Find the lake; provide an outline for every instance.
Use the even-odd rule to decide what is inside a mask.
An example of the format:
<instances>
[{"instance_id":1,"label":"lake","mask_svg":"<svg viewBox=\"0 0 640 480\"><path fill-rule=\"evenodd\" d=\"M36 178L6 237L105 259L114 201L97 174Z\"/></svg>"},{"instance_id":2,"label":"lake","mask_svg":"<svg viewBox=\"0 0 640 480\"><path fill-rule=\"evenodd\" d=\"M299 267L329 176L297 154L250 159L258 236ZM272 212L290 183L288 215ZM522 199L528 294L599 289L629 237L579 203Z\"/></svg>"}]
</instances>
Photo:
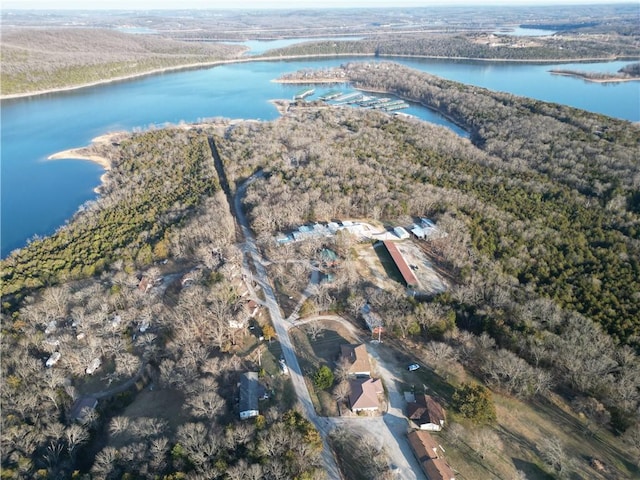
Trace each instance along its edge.
<instances>
[{"instance_id":1,"label":"lake","mask_svg":"<svg viewBox=\"0 0 640 480\"><path fill-rule=\"evenodd\" d=\"M211 68L160 74L134 80L29 98L2 101L1 118L1 254L4 258L11 250L21 247L33 236L50 234L72 216L79 206L95 197L93 190L99 183L102 168L90 162L73 160L46 161L49 154L88 144L92 138L111 131L126 130L218 117L270 120L279 116L269 99L291 98L300 86L280 84L270 81L284 73L304 68L333 66L349 61L372 61L371 57L310 59L295 61L254 62L223 65ZM591 83L575 78L549 74L548 69L555 68L600 71L614 71L632 62L591 63L543 65L414 59L402 58L395 61L445 78L492 89L564 104L632 121L640 121L640 89L637 82L606 84ZM463 133L444 119L425 108L414 105L405 112Z\"/></svg>"}]
</instances>

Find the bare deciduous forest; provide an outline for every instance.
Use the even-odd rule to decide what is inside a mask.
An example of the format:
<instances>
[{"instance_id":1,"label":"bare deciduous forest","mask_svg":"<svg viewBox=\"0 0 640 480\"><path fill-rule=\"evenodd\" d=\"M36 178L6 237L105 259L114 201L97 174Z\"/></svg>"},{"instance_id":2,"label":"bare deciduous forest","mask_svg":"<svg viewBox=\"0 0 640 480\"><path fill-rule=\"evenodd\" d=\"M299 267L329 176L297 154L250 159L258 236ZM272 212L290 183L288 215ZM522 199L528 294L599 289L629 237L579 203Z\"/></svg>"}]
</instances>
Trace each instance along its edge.
<instances>
[{"instance_id":1,"label":"bare deciduous forest","mask_svg":"<svg viewBox=\"0 0 640 480\"><path fill-rule=\"evenodd\" d=\"M39 91L85 84L178 66L208 63L235 57L243 51L242 47L222 44L190 43L152 36L134 35L103 29L58 28L44 29L2 29L2 62L1 83L3 95Z\"/></svg>"},{"instance_id":2,"label":"bare deciduous forest","mask_svg":"<svg viewBox=\"0 0 640 480\"><path fill-rule=\"evenodd\" d=\"M113 162L101 198L53 236L32 243L3 262L4 319L3 324L3 469L8 475L57 475L80 468L111 479L127 472L145 476L175 472L208 472L204 478L231 478L248 468L268 478L286 478L317 465L317 435L300 417L292 423L285 397L279 399L264 420L253 425L233 421L232 381L248 360L231 353L237 338L229 323L244 319L236 283L241 257L235 247L233 218L213 167L207 137L216 142L232 194L238 184L258 170L264 174L249 186L243 202L265 254L272 260L313 256L319 245L303 244L295 250L275 246L274 235L307 222L366 217L392 223L427 215L449 234L429 247L455 280L454 287L424 303L405 296L402 291L378 291L348 268L353 242L336 239L335 249L346 261L335 283L319 290L314 309L356 312L366 299L376 308L398 340L425 344L425 358L457 360L496 392L533 401L553 391L581 400L573 406L625 440L630 455L636 455L640 374L638 358L638 167L634 158L640 132L630 123L564 107L446 81L393 64L351 64L341 69L358 87L386 91L440 110L472 133L469 141L442 128L373 111L294 105L283 118L269 123L248 122L148 131L100 148ZM96 414L74 424L69 415L73 401L96 391L87 367L98 357L100 381L118 385L133 377L180 399L171 416L122 416L123 409L141 393L116 395ZM168 258L174 275L192 271L193 286L160 296L143 293L136 272L142 271L149 285L163 283L161 268L151 264ZM578 467L548 460L549 470L563 475ZM552 444L538 452L543 465L554 453ZM272 452L296 447L297 455L281 457ZM61 354L52 369L43 365L55 351ZM308 449L287 428L302 434L313 447ZM635 466L613 466L624 478ZM285 284L287 268L273 275Z\"/></svg>"},{"instance_id":3,"label":"bare deciduous forest","mask_svg":"<svg viewBox=\"0 0 640 480\"><path fill-rule=\"evenodd\" d=\"M400 365L418 360L423 366L413 378L429 378L448 411L447 425L440 438L463 472L506 472L514 478L636 478L640 471L640 126L586 111L451 82L392 63L351 63L331 70L293 72L284 79L309 83L318 78L347 82L364 91L386 92L440 112L469 133L468 139L414 118L315 102L287 102L282 117L270 122L218 120L120 135L84 150L109 162L99 194L50 237L38 238L0 262L2 303L1 370L1 477L5 478L296 479L324 479L321 432L300 413L291 381L277 361L282 349L266 314L249 314L249 297L259 305L264 296L245 257L233 201L241 185L251 177L242 201L285 315L308 317L321 312L338 316L366 337L361 308L367 303L384 322L386 343ZM72 13L44 18L29 12L2 12L2 95L78 85L165 68L239 58L246 48L213 41L355 34L362 40L308 43L266 53L278 55L350 54L447 56L520 60L639 57L637 10L625 5L550 9L516 8L503 15L498 7L407 11L399 10L327 12L322 16L302 11L259 17L243 12L186 14L180 22L171 14L97 14L80 27L60 28L77 19ZM360 272L360 254L367 246L343 231L331 238L278 245L274 238L307 223L362 219L387 227L412 224L422 217L432 218L445 236L416 243L448 280L448 290L425 297L411 297L400 284L384 290ZM388 479L391 474L387 452L367 436L344 428L336 428L328 438L346 477ZM259 416L239 421L242 374L256 371L261 383ZM324 365L306 377L310 384L320 368L337 378L317 388L333 404L348 398L346 365L338 362L333 372ZM492 31L504 25L554 29L557 36L520 41ZM330 281L311 284L327 247L338 257ZM322 323L314 319L297 333L311 345L325 334ZM153 29L152 35L130 35L112 30L122 26ZM469 393L486 404L478 415L471 411ZM625 74L638 74L636 63Z\"/></svg>"}]
</instances>

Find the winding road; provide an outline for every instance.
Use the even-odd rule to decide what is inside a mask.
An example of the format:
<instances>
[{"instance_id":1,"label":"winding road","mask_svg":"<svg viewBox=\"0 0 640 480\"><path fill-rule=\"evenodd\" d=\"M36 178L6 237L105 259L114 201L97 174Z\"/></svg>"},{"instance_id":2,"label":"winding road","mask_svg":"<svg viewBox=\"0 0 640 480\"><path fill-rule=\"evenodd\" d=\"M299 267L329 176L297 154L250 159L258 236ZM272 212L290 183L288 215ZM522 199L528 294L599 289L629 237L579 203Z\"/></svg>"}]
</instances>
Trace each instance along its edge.
<instances>
[{"instance_id":1,"label":"winding road","mask_svg":"<svg viewBox=\"0 0 640 480\"><path fill-rule=\"evenodd\" d=\"M294 314L287 319L283 317L265 267L265 263L257 248L254 236L250 228L241 203L247 188L253 182L263 174L259 172L251 177L238 187L233 198L234 212L244 240L241 247L245 257L250 257L255 267L254 279L264 292L264 299L262 303L268 310L282 348L282 354L288 366L292 383L305 415L319 431L323 440L323 450L322 457L328 478L339 480L343 478L327 441L328 434L337 426L346 426L350 429L360 430L377 439L380 447L384 448L394 467L396 477L405 480L426 480L409 446L406 435L409 428L408 421L403 412L405 404L404 397L398 389L396 376L392 373L394 366L387 366L376 350L381 345L366 344L369 352L377 361L379 371L386 384L388 393L388 410L383 416L371 417L318 417L312 402L288 332L289 328L306 323L306 320L294 322L298 316ZM318 317L309 320L322 319L339 321L358 337L355 327L341 317L331 315ZM310 294L307 288L304 296ZM312 277L311 283L318 280Z\"/></svg>"}]
</instances>

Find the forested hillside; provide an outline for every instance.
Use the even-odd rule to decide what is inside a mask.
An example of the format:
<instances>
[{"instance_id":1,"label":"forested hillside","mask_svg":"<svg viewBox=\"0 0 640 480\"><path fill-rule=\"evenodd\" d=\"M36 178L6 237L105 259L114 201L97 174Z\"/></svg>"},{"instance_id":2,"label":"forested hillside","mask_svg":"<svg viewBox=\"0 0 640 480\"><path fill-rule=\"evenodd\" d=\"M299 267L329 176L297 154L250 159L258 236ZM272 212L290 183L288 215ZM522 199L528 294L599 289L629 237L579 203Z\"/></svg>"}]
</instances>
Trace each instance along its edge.
<instances>
[{"instance_id":1,"label":"forested hillside","mask_svg":"<svg viewBox=\"0 0 640 480\"><path fill-rule=\"evenodd\" d=\"M615 35L605 37L598 35L557 35L550 37L519 37L482 33L431 33L427 34L406 34L402 36L377 36L354 41L327 41L309 42L269 51L267 55L366 54L381 56L415 56L536 61L548 61L572 59L599 59L636 58L640 57L640 50L634 37Z\"/></svg>"},{"instance_id":2,"label":"forested hillside","mask_svg":"<svg viewBox=\"0 0 640 480\"><path fill-rule=\"evenodd\" d=\"M293 409L293 399L277 397L262 406L264 414L255 422L238 421L237 385L242 372L259 369L250 356L243 358L229 352L231 344L245 335L247 317L238 284L241 256L235 245L234 221L215 172L207 135L198 130L167 129L131 135L118 143L103 145L98 153L112 160L101 197L52 236L32 243L2 263L4 294L18 290L29 295L20 299L19 307L2 304L2 419L1 457L2 478L105 478L192 478L243 479L249 471L253 478L315 478L322 442L314 426ZM279 392L285 389L276 378L271 384ZM242 331L230 326L230 321L245 325ZM164 279L159 266L172 272Z\"/></svg>"},{"instance_id":3,"label":"forested hillside","mask_svg":"<svg viewBox=\"0 0 640 480\"><path fill-rule=\"evenodd\" d=\"M145 35L132 35L104 29L58 28L45 29L41 28L19 29L3 28L1 39L2 52L1 91L2 95L25 93L65 87L69 87L152 71L157 69L215 61L236 56L243 51L243 47L218 44L189 43Z\"/></svg>"},{"instance_id":4,"label":"forested hillside","mask_svg":"<svg viewBox=\"0 0 640 480\"><path fill-rule=\"evenodd\" d=\"M27 289L40 287L63 280L86 277L98 274L117 259L132 267L136 265L147 265L167 257L169 250L168 231L187 214L191 213L219 188L207 139L179 128L147 132L124 140L116 151L113 147L100 153L110 158L112 169L97 201L88 203L69 223L50 236L33 241L28 247L15 252L2 262L2 283L3 295L18 293Z\"/></svg>"}]
</instances>

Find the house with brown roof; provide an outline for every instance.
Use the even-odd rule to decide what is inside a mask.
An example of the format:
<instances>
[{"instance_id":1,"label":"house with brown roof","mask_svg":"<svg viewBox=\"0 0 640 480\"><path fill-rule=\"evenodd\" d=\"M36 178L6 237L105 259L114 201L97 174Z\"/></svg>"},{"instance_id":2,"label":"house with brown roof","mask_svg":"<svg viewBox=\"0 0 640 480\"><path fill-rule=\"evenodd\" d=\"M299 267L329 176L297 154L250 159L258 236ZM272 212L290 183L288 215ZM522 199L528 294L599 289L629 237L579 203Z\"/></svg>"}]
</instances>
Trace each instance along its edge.
<instances>
[{"instance_id":1,"label":"house with brown roof","mask_svg":"<svg viewBox=\"0 0 640 480\"><path fill-rule=\"evenodd\" d=\"M439 454L439 446L432 436L427 431L416 431L414 430L407 435L410 446L423 471L429 480L455 480L455 476L453 470Z\"/></svg>"},{"instance_id":2,"label":"house with brown roof","mask_svg":"<svg viewBox=\"0 0 640 480\"><path fill-rule=\"evenodd\" d=\"M415 398L415 402L409 402L407 406L407 417L414 422L420 430L439 431L443 428L446 418L444 410L440 404L428 395L421 395Z\"/></svg>"},{"instance_id":3,"label":"house with brown roof","mask_svg":"<svg viewBox=\"0 0 640 480\"><path fill-rule=\"evenodd\" d=\"M363 343L358 345L341 345L341 358L349 365L348 372L351 375L363 377L367 377L371 375L371 367L366 347Z\"/></svg>"},{"instance_id":4,"label":"house with brown roof","mask_svg":"<svg viewBox=\"0 0 640 480\"><path fill-rule=\"evenodd\" d=\"M366 379L354 379L349 382L350 388L349 400L352 412L369 411L377 411L379 402L378 399L378 395L383 393L383 387L380 379L375 379L368 378Z\"/></svg>"}]
</instances>

